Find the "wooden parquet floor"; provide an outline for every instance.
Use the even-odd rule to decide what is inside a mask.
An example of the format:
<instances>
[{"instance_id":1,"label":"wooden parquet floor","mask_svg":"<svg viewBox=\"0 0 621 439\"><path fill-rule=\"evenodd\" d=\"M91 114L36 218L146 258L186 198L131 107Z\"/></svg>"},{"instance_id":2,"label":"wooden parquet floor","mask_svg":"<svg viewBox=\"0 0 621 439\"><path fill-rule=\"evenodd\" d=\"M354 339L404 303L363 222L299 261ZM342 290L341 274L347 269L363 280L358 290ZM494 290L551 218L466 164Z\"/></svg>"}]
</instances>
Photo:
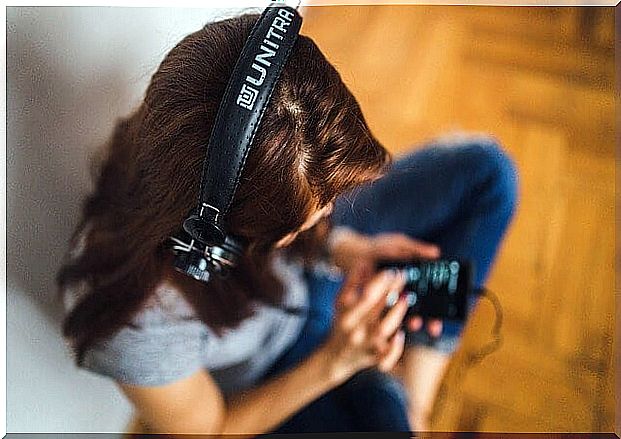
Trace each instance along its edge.
<instances>
[{"instance_id":1,"label":"wooden parquet floor","mask_svg":"<svg viewBox=\"0 0 621 439\"><path fill-rule=\"evenodd\" d=\"M614 376L613 349L615 294L615 261L614 12L612 8L584 8L421 6L338 6L305 8L303 33L312 37L335 66L360 102L369 125L380 140L395 154L416 146L427 139L456 130L487 132L497 135L517 163L521 178L520 205L487 286L497 294L504 309L503 343L500 349L469 369L464 368L470 355L490 341L494 310L488 302L482 302L469 322L460 350L456 353L444 378L432 418L433 431L578 432L609 432L614 430Z\"/></svg>"}]
</instances>

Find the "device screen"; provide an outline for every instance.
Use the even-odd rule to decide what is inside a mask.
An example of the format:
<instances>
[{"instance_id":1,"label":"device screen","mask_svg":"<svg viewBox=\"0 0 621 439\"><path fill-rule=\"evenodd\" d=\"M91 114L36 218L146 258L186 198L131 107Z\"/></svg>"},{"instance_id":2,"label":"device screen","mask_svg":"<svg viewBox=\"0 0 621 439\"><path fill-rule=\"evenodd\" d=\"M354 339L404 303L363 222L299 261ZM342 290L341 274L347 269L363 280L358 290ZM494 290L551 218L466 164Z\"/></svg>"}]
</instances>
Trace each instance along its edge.
<instances>
[{"instance_id":1,"label":"device screen","mask_svg":"<svg viewBox=\"0 0 621 439\"><path fill-rule=\"evenodd\" d=\"M408 303L408 315L420 315L426 317L462 320L466 318L467 308L467 296L472 292L472 266L471 262L455 259L443 259L439 260L421 260L382 262L378 265L378 269L391 268L397 268L403 271L406 276L406 286L402 293L406 296Z\"/></svg>"}]
</instances>

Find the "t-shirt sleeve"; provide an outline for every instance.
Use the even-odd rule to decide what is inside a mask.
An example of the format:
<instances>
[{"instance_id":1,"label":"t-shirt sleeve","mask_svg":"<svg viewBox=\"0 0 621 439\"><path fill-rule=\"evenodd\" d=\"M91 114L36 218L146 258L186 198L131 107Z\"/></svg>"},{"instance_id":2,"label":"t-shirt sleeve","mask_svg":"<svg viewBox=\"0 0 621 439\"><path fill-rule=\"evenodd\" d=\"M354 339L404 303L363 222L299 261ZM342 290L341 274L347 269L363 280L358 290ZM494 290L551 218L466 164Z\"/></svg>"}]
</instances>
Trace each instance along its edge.
<instances>
[{"instance_id":1,"label":"t-shirt sleeve","mask_svg":"<svg viewBox=\"0 0 621 439\"><path fill-rule=\"evenodd\" d=\"M81 367L101 375L107 376L124 383L145 386L155 386L167 384L189 376L203 367L204 348L207 341L208 331L206 327L198 318L189 304L175 288L165 282L160 284L147 306L140 310L132 320L133 326L126 326L108 338L95 344L85 351ZM68 314L77 303L88 295L90 290L86 282L66 288L63 295L65 309ZM68 260L76 259L86 248L88 234L92 227L90 223L85 225L71 245L67 256Z\"/></svg>"},{"instance_id":2,"label":"t-shirt sleeve","mask_svg":"<svg viewBox=\"0 0 621 439\"><path fill-rule=\"evenodd\" d=\"M94 345L86 351L81 367L96 373L107 376L123 383L144 386L158 386L168 384L189 376L202 368L202 348L205 341L206 331L199 320L181 320L179 321L163 321L155 323L145 323L140 327L126 326L111 337Z\"/></svg>"}]
</instances>

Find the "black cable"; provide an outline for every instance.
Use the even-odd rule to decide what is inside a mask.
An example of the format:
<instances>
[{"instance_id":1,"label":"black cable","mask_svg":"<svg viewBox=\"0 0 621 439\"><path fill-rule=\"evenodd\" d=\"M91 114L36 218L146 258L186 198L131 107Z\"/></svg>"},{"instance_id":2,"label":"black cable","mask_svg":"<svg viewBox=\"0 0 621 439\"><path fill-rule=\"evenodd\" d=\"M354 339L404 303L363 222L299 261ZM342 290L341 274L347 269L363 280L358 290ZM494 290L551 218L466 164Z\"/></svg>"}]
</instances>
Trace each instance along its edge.
<instances>
[{"instance_id":1,"label":"black cable","mask_svg":"<svg viewBox=\"0 0 621 439\"><path fill-rule=\"evenodd\" d=\"M495 311L495 319L492 331L493 340L474 353L467 354L465 364L457 370L457 381L463 381L466 372L473 366L481 362L484 358L498 350L501 346L503 342L501 331L504 317L502 307L496 294L487 288L483 288L481 296L486 298L493 304ZM434 406L434 412L438 412L443 409L446 399L448 387L445 379L439 388Z\"/></svg>"},{"instance_id":2,"label":"black cable","mask_svg":"<svg viewBox=\"0 0 621 439\"><path fill-rule=\"evenodd\" d=\"M467 367L470 367L481 362L486 357L499 349L502 344L503 340L501 332L504 317L502 307L498 298L497 295L487 288L483 288L482 291L481 297L488 299L494 308L496 313L492 333L493 340L474 353L470 354L467 361Z\"/></svg>"}]
</instances>

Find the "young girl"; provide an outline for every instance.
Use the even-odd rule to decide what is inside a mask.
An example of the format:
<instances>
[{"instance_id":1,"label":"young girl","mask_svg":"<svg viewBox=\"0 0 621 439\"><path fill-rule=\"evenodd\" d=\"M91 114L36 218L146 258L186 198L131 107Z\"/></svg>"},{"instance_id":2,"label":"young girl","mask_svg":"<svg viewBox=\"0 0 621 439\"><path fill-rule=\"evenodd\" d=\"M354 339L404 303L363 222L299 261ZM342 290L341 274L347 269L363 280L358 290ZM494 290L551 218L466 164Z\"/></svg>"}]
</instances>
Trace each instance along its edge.
<instances>
[{"instance_id":1,"label":"young girl","mask_svg":"<svg viewBox=\"0 0 621 439\"><path fill-rule=\"evenodd\" d=\"M455 349L462 325L449 322L410 320L407 337L400 328L407 306L403 299L384 313L387 295L404 286L403 276L369 269L379 258L434 258L444 254L474 259L476 267L475 285L481 287L514 209L516 183L514 166L492 138L479 136L457 141L439 141L392 163L387 152L372 135L354 97L310 38L299 36L262 119L227 218L228 230L250 244L230 276L201 283L173 269L169 237L175 234L197 198L206 145L228 78L258 15L245 15L210 24L190 35L169 52L153 76L140 107L117 124L97 173L95 191L88 197L57 280L68 310L63 330L80 366L113 379L133 404L145 430L153 433L252 434L271 432L412 430L424 428L426 409L450 353ZM406 344L401 381L388 374L399 360Z\"/></svg>"}]
</instances>

